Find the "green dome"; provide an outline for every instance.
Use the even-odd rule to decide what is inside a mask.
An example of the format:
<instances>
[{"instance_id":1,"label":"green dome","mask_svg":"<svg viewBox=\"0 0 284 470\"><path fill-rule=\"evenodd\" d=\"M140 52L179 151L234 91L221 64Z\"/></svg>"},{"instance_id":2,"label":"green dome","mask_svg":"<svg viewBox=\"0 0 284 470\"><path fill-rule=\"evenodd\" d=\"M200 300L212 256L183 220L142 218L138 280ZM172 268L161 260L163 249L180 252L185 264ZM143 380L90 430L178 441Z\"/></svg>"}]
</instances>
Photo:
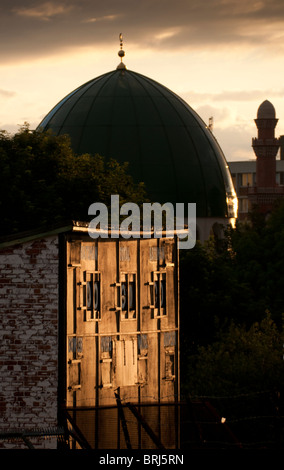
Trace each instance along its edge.
<instances>
[{"instance_id":1,"label":"green dome","mask_svg":"<svg viewBox=\"0 0 284 470\"><path fill-rule=\"evenodd\" d=\"M197 203L197 217L224 217L233 216L228 212L227 197L235 194L227 163L219 146L211 132L197 114L178 96L162 85L138 73L124 69L118 69L96 78L84 84L68 95L54 107L38 126L44 131L50 129L56 134L69 134L73 150L78 154L88 153L101 155L107 158L114 158L120 162L129 162L129 171L135 182L144 181L151 202Z\"/></svg>"}]
</instances>

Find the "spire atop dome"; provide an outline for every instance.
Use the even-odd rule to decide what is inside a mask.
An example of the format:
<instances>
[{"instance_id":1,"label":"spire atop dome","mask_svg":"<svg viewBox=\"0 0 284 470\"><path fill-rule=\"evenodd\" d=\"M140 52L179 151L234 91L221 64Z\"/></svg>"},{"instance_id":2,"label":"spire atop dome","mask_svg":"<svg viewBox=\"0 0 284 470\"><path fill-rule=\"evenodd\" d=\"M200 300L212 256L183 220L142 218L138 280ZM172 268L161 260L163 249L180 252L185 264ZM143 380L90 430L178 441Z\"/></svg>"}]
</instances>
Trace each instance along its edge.
<instances>
[{"instance_id":1,"label":"spire atop dome","mask_svg":"<svg viewBox=\"0 0 284 470\"><path fill-rule=\"evenodd\" d=\"M119 65L118 64L117 69L126 69L126 67L122 60L125 55L125 51L123 49L123 37L121 32L119 36L120 44L120 49L118 53L118 55L121 59L121 61Z\"/></svg>"}]
</instances>

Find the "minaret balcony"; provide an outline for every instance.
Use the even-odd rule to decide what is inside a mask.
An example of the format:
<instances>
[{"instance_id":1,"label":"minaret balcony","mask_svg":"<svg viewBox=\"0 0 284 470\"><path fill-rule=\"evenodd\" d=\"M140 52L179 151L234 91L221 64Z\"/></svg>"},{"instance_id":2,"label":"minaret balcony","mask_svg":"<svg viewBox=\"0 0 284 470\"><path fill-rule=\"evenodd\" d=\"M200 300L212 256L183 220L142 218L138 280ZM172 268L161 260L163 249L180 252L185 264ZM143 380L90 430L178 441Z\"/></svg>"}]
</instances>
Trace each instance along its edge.
<instances>
[{"instance_id":1,"label":"minaret balcony","mask_svg":"<svg viewBox=\"0 0 284 470\"><path fill-rule=\"evenodd\" d=\"M265 139L253 138L252 141L252 146L254 150L257 157L276 157L279 147L279 141L277 138L271 139Z\"/></svg>"},{"instance_id":2,"label":"minaret balcony","mask_svg":"<svg viewBox=\"0 0 284 470\"><path fill-rule=\"evenodd\" d=\"M279 139L276 138L268 139L253 138L252 141L252 145L255 146L274 146L279 147Z\"/></svg>"}]
</instances>

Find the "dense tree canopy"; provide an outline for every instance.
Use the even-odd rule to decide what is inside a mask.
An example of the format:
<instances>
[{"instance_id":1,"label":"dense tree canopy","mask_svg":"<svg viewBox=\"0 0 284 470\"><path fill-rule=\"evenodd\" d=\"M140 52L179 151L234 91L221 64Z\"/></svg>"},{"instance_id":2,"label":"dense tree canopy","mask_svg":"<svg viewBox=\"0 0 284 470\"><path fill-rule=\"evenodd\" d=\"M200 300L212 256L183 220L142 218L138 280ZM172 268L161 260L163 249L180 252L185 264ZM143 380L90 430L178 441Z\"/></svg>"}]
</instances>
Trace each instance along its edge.
<instances>
[{"instance_id":1,"label":"dense tree canopy","mask_svg":"<svg viewBox=\"0 0 284 470\"><path fill-rule=\"evenodd\" d=\"M181 361L184 384L187 390L198 390L204 393L218 393L228 391L242 392L245 388L251 390L261 386L267 388L280 386L284 379L283 342L283 330L284 296L283 292L284 278L284 204L279 202L270 217L266 219L256 210L250 214L250 220L245 223L239 222L236 228L227 231L224 243L221 247L212 240L203 245L199 244L192 250L181 254L180 266L181 292L181 340L182 350Z\"/></svg>"},{"instance_id":2,"label":"dense tree canopy","mask_svg":"<svg viewBox=\"0 0 284 470\"><path fill-rule=\"evenodd\" d=\"M282 390L284 373L283 350L283 334L276 326L269 313L260 323L256 322L249 328L244 325L235 325L233 321L225 332L211 344L199 348L197 354L190 357L188 368L188 375L184 389L195 395L225 396L250 392L256 392L270 390Z\"/></svg>"},{"instance_id":3,"label":"dense tree canopy","mask_svg":"<svg viewBox=\"0 0 284 470\"><path fill-rule=\"evenodd\" d=\"M111 194L119 194L121 203L129 201L141 204L145 199L145 193L143 183L135 185L127 170L127 164L120 164L113 159L109 161L98 155L76 155L72 152L68 136L55 136L50 133L44 133L36 131L30 131L27 124L12 136L4 131L0 132L0 196L1 236L45 225L59 223L64 220L88 220L88 208L93 203L99 201L109 205Z\"/></svg>"}]
</instances>

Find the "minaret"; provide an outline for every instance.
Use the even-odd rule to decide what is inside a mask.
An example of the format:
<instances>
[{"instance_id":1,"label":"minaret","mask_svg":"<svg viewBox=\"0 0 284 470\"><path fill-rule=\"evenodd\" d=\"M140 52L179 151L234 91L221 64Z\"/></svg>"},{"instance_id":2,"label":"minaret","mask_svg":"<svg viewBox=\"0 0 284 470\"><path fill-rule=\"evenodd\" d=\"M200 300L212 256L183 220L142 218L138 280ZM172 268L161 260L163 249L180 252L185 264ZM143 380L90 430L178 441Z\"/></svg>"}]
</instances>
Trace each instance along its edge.
<instances>
[{"instance_id":1,"label":"minaret","mask_svg":"<svg viewBox=\"0 0 284 470\"><path fill-rule=\"evenodd\" d=\"M263 188L276 188L276 157L279 147L279 139L275 138L275 130L278 120L275 116L275 110L272 104L266 99L259 107L255 121L258 131L258 137L252 139L252 146L257 157L256 166L256 185L258 189Z\"/></svg>"},{"instance_id":2,"label":"minaret","mask_svg":"<svg viewBox=\"0 0 284 470\"><path fill-rule=\"evenodd\" d=\"M277 122L274 106L266 99L259 107L255 121L258 131L258 137L252 139L252 146L256 156L256 182L255 186L246 188L250 207L257 206L261 212L267 215L272 211L276 200L284 198L284 186L279 186L276 182L276 157L280 144L280 140L275 137L275 129Z\"/></svg>"}]
</instances>

